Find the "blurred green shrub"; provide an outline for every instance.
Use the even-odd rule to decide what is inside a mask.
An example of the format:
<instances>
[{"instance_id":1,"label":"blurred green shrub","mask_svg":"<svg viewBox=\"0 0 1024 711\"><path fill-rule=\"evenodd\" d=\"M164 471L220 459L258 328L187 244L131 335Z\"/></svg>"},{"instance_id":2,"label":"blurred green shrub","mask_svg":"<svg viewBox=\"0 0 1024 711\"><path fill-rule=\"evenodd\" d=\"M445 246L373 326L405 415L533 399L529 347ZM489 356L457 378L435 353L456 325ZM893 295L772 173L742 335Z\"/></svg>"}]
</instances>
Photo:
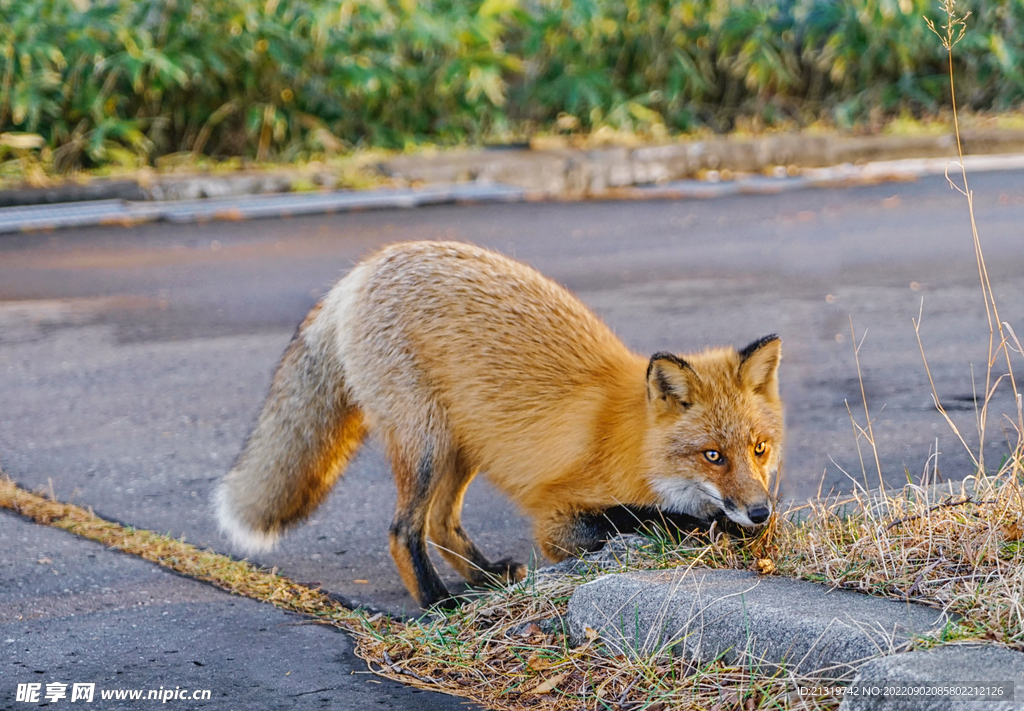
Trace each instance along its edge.
<instances>
[{"instance_id":1,"label":"blurred green shrub","mask_svg":"<svg viewBox=\"0 0 1024 711\"><path fill-rule=\"evenodd\" d=\"M0 0L0 131L41 134L58 170L79 165L147 162L160 155L180 152L282 159L367 145L400 148L411 143L475 141L533 128L569 127L685 131L701 125L728 131L741 116L770 125L783 120L800 124L826 117L845 127L879 114L934 112L948 103L946 55L937 38L928 31L921 15L938 18L931 0ZM962 1L961 10L973 12L966 39L957 48L957 83L962 106L975 109L1006 109L1024 102L1024 0Z\"/></svg>"}]
</instances>

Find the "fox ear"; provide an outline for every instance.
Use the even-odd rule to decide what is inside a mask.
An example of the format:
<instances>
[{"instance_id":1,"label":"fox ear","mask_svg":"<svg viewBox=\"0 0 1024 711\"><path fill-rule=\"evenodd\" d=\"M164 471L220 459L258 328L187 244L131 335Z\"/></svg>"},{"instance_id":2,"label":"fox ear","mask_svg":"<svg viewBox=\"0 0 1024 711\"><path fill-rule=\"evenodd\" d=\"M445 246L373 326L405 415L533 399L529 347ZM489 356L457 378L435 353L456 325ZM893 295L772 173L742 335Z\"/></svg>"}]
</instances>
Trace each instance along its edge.
<instances>
[{"instance_id":1,"label":"fox ear","mask_svg":"<svg viewBox=\"0 0 1024 711\"><path fill-rule=\"evenodd\" d=\"M738 352L740 359L739 373L743 387L763 394L778 396L777 370L781 359L781 341L776 334L771 334L751 343Z\"/></svg>"},{"instance_id":2,"label":"fox ear","mask_svg":"<svg viewBox=\"0 0 1024 711\"><path fill-rule=\"evenodd\" d=\"M686 409L692 404L691 400L692 388L690 377L693 373L692 367L685 361L670 353L659 352L652 356L647 369L647 378L648 392L650 399L667 401L672 400Z\"/></svg>"}]
</instances>

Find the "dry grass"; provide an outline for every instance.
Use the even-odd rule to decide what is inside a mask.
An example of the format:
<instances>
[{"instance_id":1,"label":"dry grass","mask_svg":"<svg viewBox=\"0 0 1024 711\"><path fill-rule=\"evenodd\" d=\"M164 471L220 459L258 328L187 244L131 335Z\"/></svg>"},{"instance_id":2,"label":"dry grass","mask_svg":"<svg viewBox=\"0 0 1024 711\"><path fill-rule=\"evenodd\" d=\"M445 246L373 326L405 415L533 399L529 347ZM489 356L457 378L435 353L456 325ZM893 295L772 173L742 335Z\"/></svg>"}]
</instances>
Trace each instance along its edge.
<instances>
[{"instance_id":1,"label":"dry grass","mask_svg":"<svg viewBox=\"0 0 1024 711\"><path fill-rule=\"evenodd\" d=\"M833 708L835 698L801 698L795 693L799 680L783 674L767 677L715 662L699 668L664 651L642 658L608 655L596 637L574 647L560 626L574 587L603 572L698 565L751 569L799 578L947 610L960 618L932 637L916 640L914 647L925 648L948 642L985 641L1024 651L1024 518L1021 514L1022 481L1009 464L1000 475L961 484L957 495L914 486L897 493L877 493L808 504L779 515L759 537L743 541L722 535L713 540L692 538L678 545L654 536L624 560L574 576L541 576L469 604L449 615L381 629L361 640L360 646L375 670L424 688L469 695L495 708L585 709L700 708L706 709Z\"/></svg>"},{"instance_id":2,"label":"dry grass","mask_svg":"<svg viewBox=\"0 0 1024 711\"><path fill-rule=\"evenodd\" d=\"M0 474L0 508L9 509L38 523L58 528L117 550L137 556L187 576L210 583L229 592L271 603L283 609L310 615L349 629L358 629L366 624L366 616L347 609L322 592L298 584L280 575L208 550L201 550L183 541L150 531L128 527L98 517L91 511L75 505L61 502L43 494L30 492L18 486L6 476Z\"/></svg>"},{"instance_id":3,"label":"dry grass","mask_svg":"<svg viewBox=\"0 0 1024 711\"><path fill-rule=\"evenodd\" d=\"M909 485L902 493L887 495L857 495L844 501L813 502L790 512L803 520L778 526L769 550L779 573L848 589L928 605L961 616L961 623L945 630L935 642L966 638L992 640L1024 651L1024 523L1021 477L1008 472L963 483L956 494L937 495L933 489Z\"/></svg>"},{"instance_id":4,"label":"dry grass","mask_svg":"<svg viewBox=\"0 0 1024 711\"><path fill-rule=\"evenodd\" d=\"M595 632L573 643L562 628L567 603L575 587L591 577L587 574L580 576L536 576L531 580L467 605L444 618L416 621L362 640L361 647L375 659L370 668L421 687L471 697L496 709L665 709L694 708L723 710L789 707L796 699L794 680L783 673L770 677L716 661L701 665L671 655L668 645L657 653L642 657L609 654ZM834 708L834 701L809 699L803 708ZM635 562L640 566L653 564L654 557Z\"/></svg>"}]
</instances>

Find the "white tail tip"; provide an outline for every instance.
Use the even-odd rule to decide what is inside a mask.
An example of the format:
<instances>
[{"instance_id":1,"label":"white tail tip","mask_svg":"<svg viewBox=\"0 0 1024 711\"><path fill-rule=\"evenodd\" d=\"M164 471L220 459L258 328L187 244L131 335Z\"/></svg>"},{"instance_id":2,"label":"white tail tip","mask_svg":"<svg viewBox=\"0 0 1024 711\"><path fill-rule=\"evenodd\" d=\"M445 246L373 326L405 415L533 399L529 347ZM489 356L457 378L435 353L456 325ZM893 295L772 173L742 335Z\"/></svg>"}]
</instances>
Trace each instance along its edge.
<instances>
[{"instance_id":1,"label":"white tail tip","mask_svg":"<svg viewBox=\"0 0 1024 711\"><path fill-rule=\"evenodd\" d=\"M227 487L222 483L217 486L213 496L213 503L220 530L225 534L232 545L247 554L259 553L271 550L279 539L279 534L275 532L267 532L256 530L239 518L236 514L230 502Z\"/></svg>"}]
</instances>

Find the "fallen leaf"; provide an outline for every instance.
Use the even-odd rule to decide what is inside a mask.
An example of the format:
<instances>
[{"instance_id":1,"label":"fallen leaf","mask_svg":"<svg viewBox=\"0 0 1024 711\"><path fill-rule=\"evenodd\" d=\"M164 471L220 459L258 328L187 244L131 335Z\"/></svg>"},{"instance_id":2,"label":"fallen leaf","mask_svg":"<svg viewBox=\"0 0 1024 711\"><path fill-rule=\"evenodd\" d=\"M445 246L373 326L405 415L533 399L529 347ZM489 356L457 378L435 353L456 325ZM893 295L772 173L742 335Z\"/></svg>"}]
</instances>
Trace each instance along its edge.
<instances>
[{"instance_id":1,"label":"fallen leaf","mask_svg":"<svg viewBox=\"0 0 1024 711\"><path fill-rule=\"evenodd\" d=\"M540 671L555 666L558 662L548 657L541 656L540 654L535 652L528 659L526 663L527 668L533 671Z\"/></svg>"},{"instance_id":2,"label":"fallen leaf","mask_svg":"<svg viewBox=\"0 0 1024 711\"><path fill-rule=\"evenodd\" d=\"M1003 526L1003 531L1004 539L1008 541L1019 541L1024 535L1024 530L1019 522L1014 522L1007 525Z\"/></svg>"},{"instance_id":3,"label":"fallen leaf","mask_svg":"<svg viewBox=\"0 0 1024 711\"><path fill-rule=\"evenodd\" d=\"M569 673L563 673L561 674L557 674L542 682L532 690L532 693L537 694L544 694L554 690L563 681L569 676Z\"/></svg>"},{"instance_id":4,"label":"fallen leaf","mask_svg":"<svg viewBox=\"0 0 1024 711\"><path fill-rule=\"evenodd\" d=\"M530 623L519 632L519 636L524 637L528 637L534 634L540 634L544 631L535 623Z\"/></svg>"}]
</instances>

